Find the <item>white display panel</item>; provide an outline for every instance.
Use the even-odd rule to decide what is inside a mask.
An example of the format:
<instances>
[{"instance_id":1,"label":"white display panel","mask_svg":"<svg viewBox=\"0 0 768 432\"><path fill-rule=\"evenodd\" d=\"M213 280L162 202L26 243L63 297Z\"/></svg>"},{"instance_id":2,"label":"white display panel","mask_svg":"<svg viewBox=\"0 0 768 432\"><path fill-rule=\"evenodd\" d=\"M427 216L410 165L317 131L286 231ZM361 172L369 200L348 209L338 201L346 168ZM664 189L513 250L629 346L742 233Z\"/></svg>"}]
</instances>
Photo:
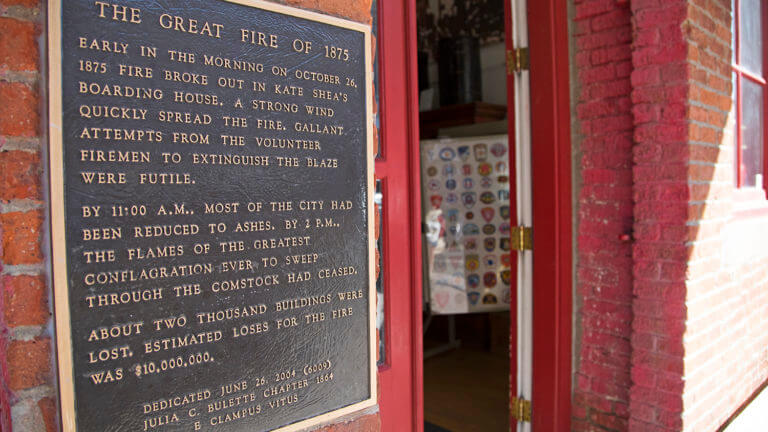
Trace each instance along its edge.
<instances>
[{"instance_id":1,"label":"white display panel","mask_svg":"<svg viewBox=\"0 0 768 432\"><path fill-rule=\"evenodd\" d=\"M427 140L421 142L422 198L428 271L429 299L431 311L436 314L452 314L509 310L511 273L509 169L509 148L507 134L480 137Z\"/></svg>"}]
</instances>

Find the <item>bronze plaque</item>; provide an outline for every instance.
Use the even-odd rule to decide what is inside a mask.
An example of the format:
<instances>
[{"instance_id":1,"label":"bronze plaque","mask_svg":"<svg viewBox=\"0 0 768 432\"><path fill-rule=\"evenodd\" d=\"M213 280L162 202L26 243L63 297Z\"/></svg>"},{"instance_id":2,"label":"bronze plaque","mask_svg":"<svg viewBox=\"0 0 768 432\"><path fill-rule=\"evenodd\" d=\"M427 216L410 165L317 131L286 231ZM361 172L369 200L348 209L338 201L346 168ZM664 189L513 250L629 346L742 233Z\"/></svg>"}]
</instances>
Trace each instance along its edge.
<instances>
[{"instance_id":1,"label":"bronze plaque","mask_svg":"<svg viewBox=\"0 0 768 432\"><path fill-rule=\"evenodd\" d=\"M250 0L181 0L125 1L62 0L49 2L50 137L51 214L58 358L64 431L248 431L291 430L317 424L375 403L372 187L372 94L369 26L278 5Z\"/></svg>"}]
</instances>

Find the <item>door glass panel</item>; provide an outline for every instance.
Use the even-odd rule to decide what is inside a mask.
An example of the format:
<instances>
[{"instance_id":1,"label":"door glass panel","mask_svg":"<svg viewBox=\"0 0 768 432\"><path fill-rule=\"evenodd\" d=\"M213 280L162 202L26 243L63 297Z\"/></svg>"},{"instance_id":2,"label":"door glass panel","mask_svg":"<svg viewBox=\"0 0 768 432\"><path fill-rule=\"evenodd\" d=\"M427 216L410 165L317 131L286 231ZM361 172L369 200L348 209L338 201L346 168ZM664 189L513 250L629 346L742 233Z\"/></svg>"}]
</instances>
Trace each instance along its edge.
<instances>
[{"instance_id":1,"label":"door glass panel","mask_svg":"<svg viewBox=\"0 0 768 432\"><path fill-rule=\"evenodd\" d=\"M380 233L377 242L377 247L379 254L378 263L380 267L379 276L376 281L377 299L377 318L376 322L379 336L378 357L377 366L386 363L386 346L387 338L385 320L385 300L384 279L386 274L383 257L384 255L384 225L385 221L383 209L383 189L381 180L377 178L375 188L374 201L380 222Z\"/></svg>"},{"instance_id":2,"label":"door glass panel","mask_svg":"<svg viewBox=\"0 0 768 432\"><path fill-rule=\"evenodd\" d=\"M742 162L740 167L743 177L743 185L749 187L762 185L763 145L764 139L763 121L763 88L758 84L751 81L745 77L742 81Z\"/></svg>"},{"instance_id":3,"label":"door glass panel","mask_svg":"<svg viewBox=\"0 0 768 432\"><path fill-rule=\"evenodd\" d=\"M762 76L763 67L762 46L761 11L761 0L740 0L739 17L739 24L740 64L747 69L757 75Z\"/></svg>"}]
</instances>

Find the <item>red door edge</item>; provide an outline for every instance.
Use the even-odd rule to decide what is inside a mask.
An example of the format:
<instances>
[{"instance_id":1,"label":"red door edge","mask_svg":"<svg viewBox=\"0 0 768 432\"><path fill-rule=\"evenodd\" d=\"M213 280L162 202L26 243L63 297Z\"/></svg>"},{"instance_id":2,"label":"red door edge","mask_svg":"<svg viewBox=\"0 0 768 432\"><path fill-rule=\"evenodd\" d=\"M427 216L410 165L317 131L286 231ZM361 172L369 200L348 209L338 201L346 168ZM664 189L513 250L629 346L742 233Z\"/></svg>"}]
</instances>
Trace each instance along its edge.
<instances>
[{"instance_id":1,"label":"red door edge","mask_svg":"<svg viewBox=\"0 0 768 432\"><path fill-rule=\"evenodd\" d=\"M422 221L421 210L419 122L418 74L416 0L408 0L405 7L406 23L406 66L407 100L408 134L409 138L411 181L410 194L412 213L412 265L412 281L411 285L413 304L413 373L412 388L414 401L413 414L413 431L422 432L424 427L423 372L423 345L422 316L422 264L421 227Z\"/></svg>"},{"instance_id":2,"label":"red door edge","mask_svg":"<svg viewBox=\"0 0 768 432\"><path fill-rule=\"evenodd\" d=\"M510 268L512 276L510 283L510 325L509 348L510 373L509 382L509 398L518 396L517 391L517 363L518 341L517 310L518 306L516 293L518 289L517 282L517 257L511 260ZM509 159L508 163L509 171L510 185L517 185L516 181L511 179L517 179L516 158L516 137L515 74L506 73L507 105ZM514 50L512 14L512 0L505 0L504 5L505 47L507 51ZM517 207L516 190L510 186L510 197L509 201L510 213L510 225L517 225ZM512 418L512 411L510 408L510 431L517 431L516 419Z\"/></svg>"},{"instance_id":3,"label":"red door edge","mask_svg":"<svg viewBox=\"0 0 768 432\"><path fill-rule=\"evenodd\" d=\"M533 328L534 334L533 357L533 426L536 432L570 430L571 394L572 291L571 162L567 9L556 7L556 0L528 3L531 76L531 109L532 169L536 176L533 186L533 208L535 227L533 281L534 285ZM416 52L416 12L414 0L408 0L404 12L407 26L405 48L408 122L411 180L410 204L412 221L411 249L418 252L421 248L420 192L417 181L419 176L417 65ZM421 271L420 254L414 252L412 259L413 363L413 431L423 431L423 388L421 310Z\"/></svg>"},{"instance_id":4,"label":"red door edge","mask_svg":"<svg viewBox=\"0 0 768 432\"><path fill-rule=\"evenodd\" d=\"M572 295L572 235L571 156L568 24L567 10L558 0L528 1L529 44L530 53L532 171L535 175L533 184L534 255L533 272L533 429L537 432L570 430L571 405Z\"/></svg>"},{"instance_id":5,"label":"red door edge","mask_svg":"<svg viewBox=\"0 0 768 432\"><path fill-rule=\"evenodd\" d=\"M390 337L387 350L391 363L379 369L380 382L379 405L382 418L382 430L423 432L423 412L421 252L421 212L419 151L417 59L415 0L405 1L377 2L379 23L377 46L379 63L380 117L382 158L377 159L377 175L396 181L397 187L388 182L389 190L387 199L388 227L383 223L382 234L398 240L385 246L383 255L385 274L385 303L387 328ZM393 283L394 275L403 280Z\"/></svg>"}]
</instances>

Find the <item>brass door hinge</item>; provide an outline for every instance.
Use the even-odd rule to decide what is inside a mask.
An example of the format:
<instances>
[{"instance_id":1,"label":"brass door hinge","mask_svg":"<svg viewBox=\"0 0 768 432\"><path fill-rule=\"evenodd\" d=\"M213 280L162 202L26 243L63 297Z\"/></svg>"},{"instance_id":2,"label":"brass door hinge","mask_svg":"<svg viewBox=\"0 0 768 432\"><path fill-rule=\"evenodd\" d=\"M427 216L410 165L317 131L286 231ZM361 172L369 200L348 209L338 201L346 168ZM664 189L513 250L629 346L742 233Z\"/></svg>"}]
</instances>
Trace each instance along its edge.
<instances>
[{"instance_id":1,"label":"brass door hinge","mask_svg":"<svg viewBox=\"0 0 768 432\"><path fill-rule=\"evenodd\" d=\"M512 50L507 50L506 57L507 72L510 76L514 73L519 73L525 70L529 70L529 47L523 47L521 48L516 48Z\"/></svg>"},{"instance_id":2,"label":"brass door hinge","mask_svg":"<svg viewBox=\"0 0 768 432\"><path fill-rule=\"evenodd\" d=\"M511 228L510 232L511 242L511 248L518 251L529 250L533 250L532 228L523 226L515 226Z\"/></svg>"},{"instance_id":3,"label":"brass door hinge","mask_svg":"<svg viewBox=\"0 0 768 432\"><path fill-rule=\"evenodd\" d=\"M522 398L512 397L511 403L512 417L519 422L531 422L532 416L532 409L531 402Z\"/></svg>"}]
</instances>

